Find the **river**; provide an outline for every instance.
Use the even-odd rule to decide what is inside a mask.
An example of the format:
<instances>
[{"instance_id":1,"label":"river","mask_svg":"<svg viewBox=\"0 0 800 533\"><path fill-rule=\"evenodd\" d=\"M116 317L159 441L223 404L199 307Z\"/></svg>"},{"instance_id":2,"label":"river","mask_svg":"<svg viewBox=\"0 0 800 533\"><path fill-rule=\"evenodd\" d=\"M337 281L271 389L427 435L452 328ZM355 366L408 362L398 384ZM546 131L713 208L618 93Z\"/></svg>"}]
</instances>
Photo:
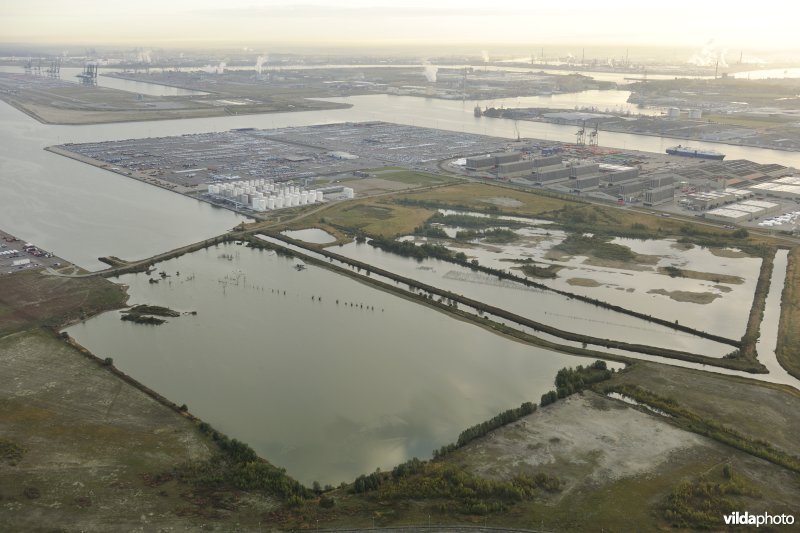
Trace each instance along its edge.
<instances>
[{"instance_id":1,"label":"river","mask_svg":"<svg viewBox=\"0 0 800 533\"><path fill-rule=\"evenodd\" d=\"M353 108L304 112L80 126L58 126L41 124L6 104L0 105L0 185L4 194L0 196L0 226L21 238L34 242L64 258L90 269L101 268L97 256L114 255L129 259L139 258L223 232L243 219L239 216L139 182L43 151L49 145L221 131L243 127L270 128L350 121L378 120L509 138L516 137L511 121L473 116L474 103L389 95L369 95L331 100L352 104ZM530 106L541 100L555 99L566 107L592 104L602 107L620 101L625 91L587 92L574 95L497 100L485 104L511 106L521 101ZM673 139L617 133L601 132L600 143L605 146L660 152L675 143ZM800 157L796 153L745 147L724 146L729 159L744 158L759 162L800 166ZM569 142L574 138L574 126L518 121L521 136ZM694 146L721 148L715 143L698 143Z\"/></svg>"}]
</instances>

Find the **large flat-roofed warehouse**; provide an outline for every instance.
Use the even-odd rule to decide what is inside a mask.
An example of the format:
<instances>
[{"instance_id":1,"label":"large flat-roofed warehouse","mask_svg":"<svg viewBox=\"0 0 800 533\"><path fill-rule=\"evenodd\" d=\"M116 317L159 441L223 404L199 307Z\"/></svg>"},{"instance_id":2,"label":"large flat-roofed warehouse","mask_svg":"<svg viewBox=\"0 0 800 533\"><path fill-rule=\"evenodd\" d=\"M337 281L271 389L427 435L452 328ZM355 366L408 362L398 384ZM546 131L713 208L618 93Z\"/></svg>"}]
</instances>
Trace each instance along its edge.
<instances>
[{"instance_id":1,"label":"large flat-roofed warehouse","mask_svg":"<svg viewBox=\"0 0 800 533\"><path fill-rule=\"evenodd\" d=\"M533 161L527 160L520 161L516 161L498 164L496 168L496 173L498 177L505 178L527 176L532 174L534 167Z\"/></svg>"},{"instance_id":2,"label":"large flat-roofed warehouse","mask_svg":"<svg viewBox=\"0 0 800 533\"><path fill-rule=\"evenodd\" d=\"M495 163L494 157L490 154L484 155L466 158L465 168L469 170L483 170L488 169L494 167Z\"/></svg>"},{"instance_id":3,"label":"large flat-roofed warehouse","mask_svg":"<svg viewBox=\"0 0 800 533\"><path fill-rule=\"evenodd\" d=\"M734 224L751 220L752 215L747 212L725 208L717 208L706 212L705 217L709 219L727 223L732 223Z\"/></svg>"},{"instance_id":4,"label":"large flat-roofed warehouse","mask_svg":"<svg viewBox=\"0 0 800 533\"><path fill-rule=\"evenodd\" d=\"M534 175L533 180L536 183L540 185L554 184L562 181L566 181L570 178L571 170L570 168L562 167L557 168L537 170Z\"/></svg>"},{"instance_id":5,"label":"large flat-roofed warehouse","mask_svg":"<svg viewBox=\"0 0 800 533\"><path fill-rule=\"evenodd\" d=\"M688 203L695 209L700 210L704 210L711 209L736 200L736 196L732 193L720 192L702 192L688 195L687 198Z\"/></svg>"},{"instance_id":6,"label":"large flat-roofed warehouse","mask_svg":"<svg viewBox=\"0 0 800 533\"><path fill-rule=\"evenodd\" d=\"M571 181L571 187L575 192L579 192L591 190L599 188L600 176L587 176L585 177L579 177Z\"/></svg>"},{"instance_id":7,"label":"large flat-roofed warehouse","mask_svg":"<svg viewBox=\"0 0 800 533\"><path fill-rule=\"evenodd\" d=\"M675 190L673 185L670 184L644 191L644 196L643 205L650 206L658 205L674 201L674 194Z\"/></svg>"},{"instance_id":8,"label":"large flat-roofed warehouse","mask_svg":"<svg viewBox=\"0 0 800 533\"><path fill-rule=\"evenodd\" d=\"M487 170L494 167L516 162L520 162L522 154L518 152L501 152L499 153L495 153L471 157L466 158L465 163L465 168L468 170ZM533 168L533 164L531 164L531 168Z\"/></svg>"},{"instance_id":9,"label":"large flat-roofed warehouse","mask_svg":"<svg viewBox=\"0 0 800 533\"><path fill-rule=\"evenodd\" d=\"M792 176L748 186L752 191L769 196L792 199L796 199L800 198L800 177Z\"/></svg>"},{"instance_id":10,"label":"large flat-roofed warehouse","mask_svg":"<svg viewBox=\"0 0 800 533\"><path fill-rule=\"evenodd\" d=\"M706 213L704 217L714 220L737 223L738 222L751 221L762 217L772 215L780 212L780 205L775 203L755 200L746 200L721 208L711 210Z\"/></svg>"},{"instance_id":11,"label":"large flat-roofed warehouse","mask_svg":"<svg viewBox=\"0 0 800 533\"><path fill-rule=\"evenodd\" d=\"M617 184L628 181L631 181L639 178L639 169L635 167L630 167L621 165L603 164L599 164L599 169L601 173L601 180L610 184Z\"/></svg>"},{"instance_id":12,"label":"large flat-roofed warehouse","mask_svg":"<svg viewBox=\"0 0 800 533\"><path fill-rule=\"evenodd\" d=\"M571 171L570 176L576 178L597 174L599 173L599 164L595 163L581 163L570 166Z\"/></svg>"}]
</instances>

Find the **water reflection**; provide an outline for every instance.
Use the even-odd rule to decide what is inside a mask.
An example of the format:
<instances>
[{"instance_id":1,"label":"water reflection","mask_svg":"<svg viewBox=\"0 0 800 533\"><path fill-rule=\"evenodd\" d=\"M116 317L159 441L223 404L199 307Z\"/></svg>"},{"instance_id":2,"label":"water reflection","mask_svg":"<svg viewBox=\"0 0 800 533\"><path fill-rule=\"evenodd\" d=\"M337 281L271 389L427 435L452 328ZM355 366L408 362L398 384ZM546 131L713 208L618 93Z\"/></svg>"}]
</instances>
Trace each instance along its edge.
<instances>
[{"instance_id":1,"label":"water reflection","mask_svg":"<svg viewBox=\"0 0 800 533\"><path fill-rule=\"evenodd\" d=\"M127 275L119 280L130 286L131 302L162 305L199 314L172 319L158 328L122 322L114 311L67 329L78 341L100 357L112 357L118 367L178 404L186 403L192 412L221 430L252 445L262 455L305 482L337 483L378 467L386 469L412 456L429 457L432 450L455 439L461 430L527 400L536 400L551 387L557 369L591 361L511 341L477 327L331 272L311 266L301 272L294 269L290 259L232 244L201 251L158 265L171 276L154 285L145 274Z\"/></svg>"}]
</instances>

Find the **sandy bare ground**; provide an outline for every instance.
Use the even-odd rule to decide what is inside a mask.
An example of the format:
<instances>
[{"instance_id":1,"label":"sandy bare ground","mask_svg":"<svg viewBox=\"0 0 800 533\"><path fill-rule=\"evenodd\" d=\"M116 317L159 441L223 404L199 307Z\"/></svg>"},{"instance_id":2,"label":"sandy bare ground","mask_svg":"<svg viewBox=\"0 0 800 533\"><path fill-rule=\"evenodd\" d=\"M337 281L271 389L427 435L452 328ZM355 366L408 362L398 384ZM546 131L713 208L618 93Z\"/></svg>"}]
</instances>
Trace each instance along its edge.
<instances>
[{"instance_id":1,"label":"sandy bare ground","mask_svg":"<svg viewBox=\"0 0 800 533\"><path fill-rule=\"evenodd\" d=\"M572 396L540 410L476 443L471 452L472 457L485 459L474 466L473 471L489 478L508 478L519 472L549 472L562 478L567 484L562 496L578 486L601 484L627 477L633 477L654 473L676 453L680 453L701 443L701 437L673 427L655 416L630 408L621 402L590 393Z\"/></svg>"}]
</instances>

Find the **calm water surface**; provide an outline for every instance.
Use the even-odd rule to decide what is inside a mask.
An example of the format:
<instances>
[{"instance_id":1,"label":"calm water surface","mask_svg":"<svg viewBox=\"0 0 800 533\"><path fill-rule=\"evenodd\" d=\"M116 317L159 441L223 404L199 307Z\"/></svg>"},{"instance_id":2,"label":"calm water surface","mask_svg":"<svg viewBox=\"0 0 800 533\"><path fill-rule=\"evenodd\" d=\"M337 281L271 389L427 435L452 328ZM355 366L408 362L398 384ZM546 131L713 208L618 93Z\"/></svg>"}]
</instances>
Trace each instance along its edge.
<instances>
[{"instance_id":1,"label":"calm water surface","mask_svg":"<svg viewBox=\"0 0 800 533\"><path fill-rule=\"evenodd\" d=\"M579 358L514 342L438 312L320 268L297 271L291 259L229 243L157 265L171 276L155 285L148 282L147 274L124 275L119 281L130 286L131 302L164 305L182 311L197 311L197 316L182 316L157 327L121 322L117 312L109 312L66 330L99 357L113 357L116 366L173 401L187 404L192 412L219 429L252 445L257 452L305 482L337 483L378 468L386 469L413 456L429 457L433 449L454 440L461 430L527 400L536 401L553 386L554 375L560 367L591 363L591 359Z\"/></svg>"}]
</instances>

